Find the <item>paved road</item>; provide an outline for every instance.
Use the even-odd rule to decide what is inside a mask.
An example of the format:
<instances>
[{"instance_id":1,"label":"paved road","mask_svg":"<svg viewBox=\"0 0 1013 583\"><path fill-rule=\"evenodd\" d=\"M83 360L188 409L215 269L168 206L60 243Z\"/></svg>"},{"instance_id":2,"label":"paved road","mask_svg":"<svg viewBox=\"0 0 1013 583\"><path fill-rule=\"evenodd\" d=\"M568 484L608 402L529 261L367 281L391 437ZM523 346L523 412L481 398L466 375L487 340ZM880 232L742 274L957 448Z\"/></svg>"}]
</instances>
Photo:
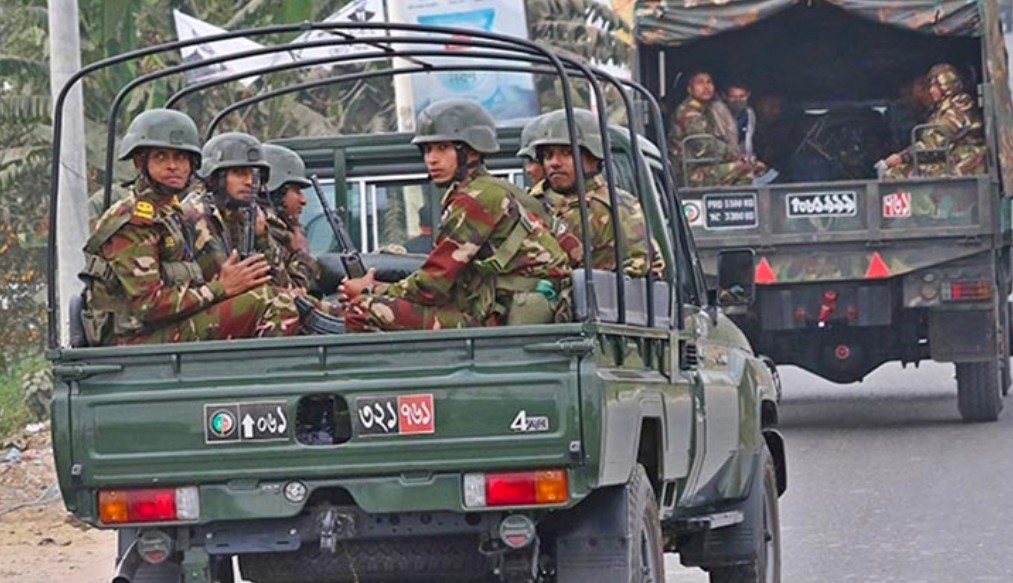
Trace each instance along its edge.
<instances>
[{"instance_id":1,"label":"paved road","mask_svg":"<svg viewBox=\"0 0 1013 583\"><path fill-rule=\"evenodd\" d=\"M793 368L781 370L785 388L781 424L788 444L789 488L781 503L783 543L783 583L932 583L1013 582L1013 396L1007 399L1005 412L999 423L968 425L959 421L952 365L925 364L919 369L885 366L860 384L837 386ZM680 568L676 557L669 555L667 583L706 583L704 572Z\"/></svg>"}]
</instances>

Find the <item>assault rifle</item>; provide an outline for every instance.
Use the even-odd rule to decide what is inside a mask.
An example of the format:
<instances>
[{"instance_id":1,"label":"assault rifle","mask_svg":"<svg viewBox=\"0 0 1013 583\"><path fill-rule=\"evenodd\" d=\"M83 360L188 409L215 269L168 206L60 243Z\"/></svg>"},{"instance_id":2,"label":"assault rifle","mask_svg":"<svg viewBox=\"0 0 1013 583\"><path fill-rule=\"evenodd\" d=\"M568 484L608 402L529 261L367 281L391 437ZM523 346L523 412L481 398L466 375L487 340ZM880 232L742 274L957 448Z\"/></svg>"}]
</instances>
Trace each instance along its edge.
<instances>
[{"instance_id":1,"label":"assault rifle","mask_svg":"<svg viewBox=\"0 0 1013 583\"><path fill-rule=\"evenodd\" d=\"M261 185L260 172L259 168L252 168L252 188L253 194L249 203L246 209L246 218L243 235L239 250L241 258L246 258L256 253L255 244L255 233L256 221L258 214L258 205L257 201L260 191Z\"/></svg>"},{"instance_id":2,"label":"assault rifle","mask_svg":"<svg viewBox=\"0 0 1013 583\"><path fill-rule=\"evenodd\" d=\"M353 243L341 218L328 203L322 190L317 176L314 174L309 177L322 207L324 214L334 233L340 248L340 259L347 276L352 279L366 276L366 269L363 263L361 255Z\"/></svg>"}]
</instances>

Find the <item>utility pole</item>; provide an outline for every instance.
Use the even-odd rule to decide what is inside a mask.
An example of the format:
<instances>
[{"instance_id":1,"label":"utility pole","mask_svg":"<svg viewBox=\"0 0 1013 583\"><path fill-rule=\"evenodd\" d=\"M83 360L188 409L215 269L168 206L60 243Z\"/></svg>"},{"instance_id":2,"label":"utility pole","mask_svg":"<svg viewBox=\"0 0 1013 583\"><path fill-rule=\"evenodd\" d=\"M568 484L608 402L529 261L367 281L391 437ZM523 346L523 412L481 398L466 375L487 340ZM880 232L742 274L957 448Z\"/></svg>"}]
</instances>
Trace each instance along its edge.
<instances>
[{"instance_id":1,"label":"utility pole","mask_svg":"<svg viewBox=\"0 0 1013 583\"><path fill-rule=\"evenodd\" d=\"M60 160L56 243L57 297L59 308L61 342L66 343L69 337L69 312L70 298L81 292L82 286L76 275L85 267L82 250L88 235L88 219L85 132L82 85L78 83L65 101ZM51 89L53 103L67 80L81 68L78 7L77 0L48 0Z\"/></svg>"}]
</instances>

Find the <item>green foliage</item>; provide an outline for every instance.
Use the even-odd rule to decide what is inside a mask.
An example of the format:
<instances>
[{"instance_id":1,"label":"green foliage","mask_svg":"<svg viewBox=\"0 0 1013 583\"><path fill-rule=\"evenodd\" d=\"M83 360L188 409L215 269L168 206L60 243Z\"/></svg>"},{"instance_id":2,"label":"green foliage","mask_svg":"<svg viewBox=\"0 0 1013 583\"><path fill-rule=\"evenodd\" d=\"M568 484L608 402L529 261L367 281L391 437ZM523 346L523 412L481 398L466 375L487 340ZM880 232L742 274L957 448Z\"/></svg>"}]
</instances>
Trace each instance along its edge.
<instances>
[{"instance_id":1,"label":"green foliage","mask_svg":"<svg viewBox=\"0 0 1013 583\"><path fill-rule=\"evenodd\" d=\"M18 365L0 373L0 438L11 435L21 430L30 421L30 413L24 402L21 385L22 378L25 374L44 369L48 364L43 358L36 353L23 359Z\"/></svg>"},{"instance_id":2,"label":"green foliage","mask_svg":"<svg viewBox=\"0 0 1013 583\"><path fill-rule=\"evenodd\" d=\"M47 0L20 0L0 4L0 175L0 320L6 324L0 332L0 373L8 372L23 354L39 349L44 328L44 250L40 243L46 239L51 143ZM79 0L82 58L85 64L135 49L175 40L173 8L230 30L306 20L323 20L349 1L339 0ZM247 131L263 138L394 131L396 124L393 88L387 77L300 91L235 112L223 121L219 130ZM597 62L626 62L629 49L614 33L629 31L607 6L592 0L530 0L527 4L531 35L535 40ZM108 107L123 86L141 75L181 63L178 51L170 51L116 66L88 78L84 85L89 192L95 192L104 181ZM246 97L308 78L322 78L364 69L389 66L385 62L340 66L331 70L289 71L265 75L250 87L235 83L195 93L183 99L180 105L203 127L224 107ZM185 87L186 80L180 74L140 86L129 93L116 120L119 135L133 116L148 108L162 106L168 98ZM552 79L538 81L543 110L561 105ZM128 179L134 172L128 163L119 163L113 168L115 182ZM253 39L267 45L290 41L297 33ZM588 104L586 87L574 97L579 106Z\"/></svg>"}]
</instances>

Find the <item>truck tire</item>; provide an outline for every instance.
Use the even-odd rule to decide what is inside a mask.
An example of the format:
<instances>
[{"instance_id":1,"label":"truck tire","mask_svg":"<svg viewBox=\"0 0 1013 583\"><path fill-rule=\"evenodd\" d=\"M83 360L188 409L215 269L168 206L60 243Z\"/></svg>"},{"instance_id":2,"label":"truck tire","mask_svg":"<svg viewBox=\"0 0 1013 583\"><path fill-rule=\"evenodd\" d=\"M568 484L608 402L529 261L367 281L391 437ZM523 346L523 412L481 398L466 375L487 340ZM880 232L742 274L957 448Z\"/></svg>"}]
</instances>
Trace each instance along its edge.
<instances>
[{"instance_id":1,"label":"truck tire","mask_svg":"<svg viewBox=\"0 0 1013 583\"><path fill-rule=\"evenodd\" d=\"M1002 373L1000 365L997 360L982 362L956 363L956 373L958 389L958 408L962 419L966 422L992 422L997 420L1003 407L1002 396Z\"/></svg>"},{"instance_id":2,"label":"truck tire","mask_svg":"<svg viewBox=\"0 0 1013 583\"><path fill-rule=\"evenodd\" d=\"M663 542L657 498L643 465L637 463L627 484L597 492L580 507L570 531L557 540L557 583L664 583ZM605 540L615 540L617 547L607 546ZM559 554L563 549L568 549L565 555Z\"/></svg>"},{"instance_id":3,"label":"truck tire","mask_svg":"<svg viewBox=\"0 0 1013 583\"><path fill-rule=\"evenodd\" d=\"M240 556L240 570L246 580L258 583L431 583L450 581L471 582L488 581L491 571L490 563L479 551L479 539L470 536L442 537L431 536L424 539L397 539L339 542L335 554L322 549L316 544L307 544L295 552L249 554Z\"/></svg>"},{"instance_id":4,"label":"truck tire","mask_svg":"<svg viewBox=\"0 0 1013 583\"><path fill-rule=\"evenodd\" d=\"M757 540L753 560L746 564L710 568L710 583L781 583L781 537L777 480L772 456L769 451L765 451L765 462L763 468L763 490L754 490L754 494L758 493L762 495L763 507L762 537Z\"/></svg>"}]
</instances>

